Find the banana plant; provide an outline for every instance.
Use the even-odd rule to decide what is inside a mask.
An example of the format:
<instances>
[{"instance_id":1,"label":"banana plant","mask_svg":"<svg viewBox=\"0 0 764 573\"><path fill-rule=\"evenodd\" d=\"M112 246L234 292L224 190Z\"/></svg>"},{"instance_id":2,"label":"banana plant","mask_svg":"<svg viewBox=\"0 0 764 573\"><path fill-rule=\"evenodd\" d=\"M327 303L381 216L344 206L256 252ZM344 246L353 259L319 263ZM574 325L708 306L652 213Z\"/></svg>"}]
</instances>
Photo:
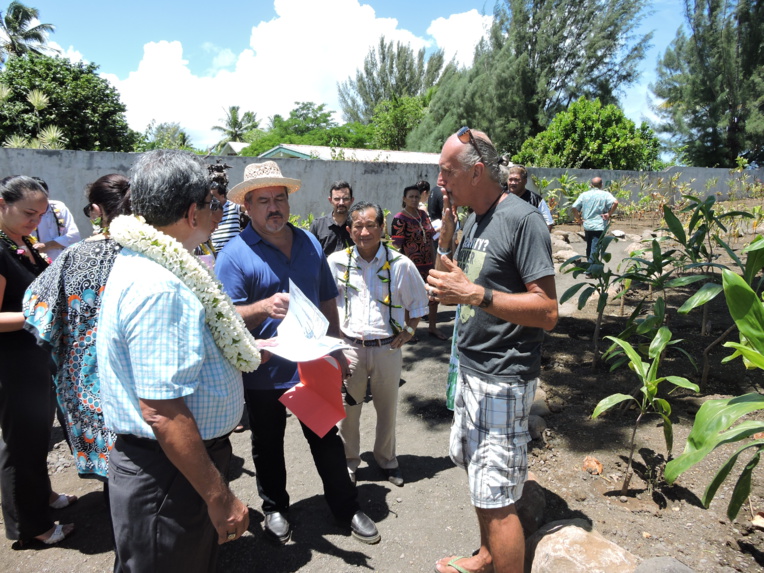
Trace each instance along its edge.
<instances>
[{"instance_id":1,"label":"banana plant","mask_svg":"<svg viewBox=\"0 0 764 573\"><path fill-rule=\"evenodd\" d=\"M664 350L671 340L672 334L667 327L660 327L650 345L648 354L652 362L648 363L644 362L638 352L626 341L613 337L606 337L622 348L629 358L629 367L637 376L641 383L641 397L636 397L629 394L616 393L605 398L598 403L592 415L593 420L614 406L626 401L633 401L637 407L638 415L632 432L627 469L620 493L626 496L633 471L632 464L638 427L645 415L657 413L663 420L664 436L669 457L673 448L673 426L670 418L671 406L665 398L658 397L658 387L664 380L675 386L692 390L698 393L698 386L683 377L675 376L658 377L658 371Z\"/></svg>"},{"instance_id":2,"label":"banana plant","mask_svg":"<svg viewBox=\"0 0 764 573\"><path fill-rule=\"evenodd\" d=\"M697 414L683 453L667 464L664 475L669 484L673 484L680 475L704 459L710 452L722 445L743 442L718 470L707 487L701 500L705 507L709 506L720 486L730 475L741 455L748 450L752 450L753 454L738 477L727 507L727 515L730 520L735 519L743 503L750 495L753 473L759 462L764 445L764 439L747 440L753 435L764 431L764 421L748 420L736 423L745 415L758 410L764 410L764 397L756 392L728 399L710 400L702 405ZM740 356L748 368L764 369L764 304L744 278L726 269L723 273L723 286L728 307L740 333L740 342L728 342L723 345L736 351L723 361L728 361Z\"/></svg>"}]
</instances>

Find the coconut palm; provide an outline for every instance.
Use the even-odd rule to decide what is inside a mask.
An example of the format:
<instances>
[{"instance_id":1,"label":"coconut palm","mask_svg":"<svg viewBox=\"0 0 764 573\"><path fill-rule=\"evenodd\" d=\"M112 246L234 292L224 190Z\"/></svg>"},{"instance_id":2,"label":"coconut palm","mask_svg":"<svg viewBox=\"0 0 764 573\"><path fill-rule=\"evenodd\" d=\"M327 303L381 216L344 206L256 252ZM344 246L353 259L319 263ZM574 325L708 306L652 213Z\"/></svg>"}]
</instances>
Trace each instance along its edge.
<instances>
[{"instance_id":1,"label":"coconut palm","mask_svg":"<svg viewBox=\"0 0 764 573\"><path fill-rule=\"evenodd\" d=\"M240 106L230 106L226 112L226 116L220 121L224 124L223 126L217 125L212 127L213 130L221 132L224 136L215 146L218 151L227 143L238 141L242 141L246 133L258 128L259 122L254 112L248 111L240 114Z\"/></svg>"},{"instance_id":2,"label":"coconut palm","mask_svg":"<svg viewBox=\"0 0 764 573\"><path fill-rule=\"evenodd\" d=\"M9 57L18 57L29 53L44 54L46 49L47 34L54 32L55 28L52 24L45 24L41 23L31 27L32 22L39 19L39 10L25 5L14 0L9 5L4 15L0 12L0 29L4 37L0 39L0 62L4 62Z\"/></svg>"}]
</instances>

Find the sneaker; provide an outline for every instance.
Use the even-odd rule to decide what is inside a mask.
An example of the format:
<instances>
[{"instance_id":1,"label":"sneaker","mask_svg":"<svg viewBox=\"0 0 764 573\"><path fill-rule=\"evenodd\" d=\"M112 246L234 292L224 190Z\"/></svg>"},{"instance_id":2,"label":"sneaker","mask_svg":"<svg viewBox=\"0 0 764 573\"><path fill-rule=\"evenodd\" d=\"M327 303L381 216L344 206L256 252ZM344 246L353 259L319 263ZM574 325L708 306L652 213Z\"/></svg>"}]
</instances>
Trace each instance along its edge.
<instances>
[{"instance_id":1,"label":"sneaker","mask_svg":"<svg viewBox=\"0 0 764 573\"><path fill-rule=\"evenodd\" d=\"M395 468L385 469L384 471L386 475L389 482L398 487L402 487L404 484L404 479L399 466Z\"/></svg>"}]
</instances>

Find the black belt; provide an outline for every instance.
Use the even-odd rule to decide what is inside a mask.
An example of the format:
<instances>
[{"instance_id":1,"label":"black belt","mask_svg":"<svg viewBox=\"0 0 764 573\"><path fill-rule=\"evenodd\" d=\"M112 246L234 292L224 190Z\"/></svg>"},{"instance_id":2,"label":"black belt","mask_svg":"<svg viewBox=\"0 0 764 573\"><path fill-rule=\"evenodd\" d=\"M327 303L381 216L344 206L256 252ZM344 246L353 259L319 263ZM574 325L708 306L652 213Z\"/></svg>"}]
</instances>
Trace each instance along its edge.
<instances>
[{"instance_id":1,"label":"black belt","mask_svg":"<svg viewBox=\"0 0 764 573\"><path fill-rule=\"evenodd\" d=\"M118 434L117 437L125 442L125 443L135 447L150 451L158 451L162 449L158 441L154 439L141 437L130 434ZM214 447L222 441L227 440L230 434L225 435L220 437L202 441L207 449Z\"/></svg>"},{"instance_id":2,"label":"black belt","mask_svg":"<svg viewBox=\"0 0 764 573\"><path fill-rule=\"evenodd\" d=\"M347 340L357 345L365 347L370 347L381 346L389 344L395 339L395 336L391 336L383 339L363 340L345 336Z\"/></svg>"}]
</instances>

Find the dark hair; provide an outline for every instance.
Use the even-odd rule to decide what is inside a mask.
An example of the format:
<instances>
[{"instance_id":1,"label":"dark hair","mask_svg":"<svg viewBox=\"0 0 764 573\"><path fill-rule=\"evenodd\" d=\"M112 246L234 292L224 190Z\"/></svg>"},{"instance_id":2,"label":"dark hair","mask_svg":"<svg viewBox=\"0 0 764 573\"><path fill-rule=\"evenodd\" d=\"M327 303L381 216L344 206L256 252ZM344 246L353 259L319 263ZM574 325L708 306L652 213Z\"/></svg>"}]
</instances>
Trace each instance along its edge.
<instances>
[{"instance_id":1,"label":"dark hair","mask_svg":"<svg viewBox=\"0 0 764 573\"><path fill-rule=\"evenodd\" d=\"M340 180L333 183L330 188L330 193L329 197L332 198L332 191L344 189L348 189L351 199L353 196L353 191L351 186L348 182L343 180Z\"/></svg>"},{"instance_id":2,"label":"dark hair","mask_svg":"<svg viewBox=\"0 0 764 573\"><path fill-rule=\"evenodd\" d=\"M33 192L45 193L45 189L42 186L35 178L21 175L15 175L3 178L0 182L0 195L7 204L12 204L24 198L28 193Z\"/></svg>"},{"instance_id":3,"label":"dark hair","mask_svg":"<svg viewBox=\"0 0 764 573\"><path fill-rule=\"evenodd\" d=\"M200 158L190 152L178 150L160 149L143 153L132 167L130 184L132 199L132 210L137 215L143 216L148 224L161 227L174 223L185 217L189 207L193 204L201 205L209 193L210 183L205 167Z\"/></svg>"},{"instance_id":4,"label":"dark hair","mask_svg":"<svg viewBox=\"0 0 764 573\"><path fill-rule=\"evenodd\" d=\"M35 176L31 178L38 182L43 189L46 194L50 193L49 192L49 189L47 184L42 178Z\"/></svg>"},{"instance_id":5,"label":"dark hair","mask_svg":"<svg viewBox=\"0 0 764 573\"><path fill-rule=\"evenodd\" d=\"M410 185L404 188L403 195L402 207L406 207L405 199L408 192L413 190L417 191L421 193L417 183L417 185Z\"/></svg>"},{"instance_id":6,"label":"dark hair","mask_svg":"<svg viewBox=\"0 0 764 573\"><path fill-rule=\"evenodd\" d=\"M98 205L101 209L103 219L102 224L107 224L116 216L130 213L130 183L127 178L119 174L109 174L99 178L94 182L87 186L86 191L89 203L85 213L89 216L90 208L94 205Z\"/></svg>"},{"instance_id":7,"label":"dark hair","mask_svg":"<svg viewBox=\"0 0 764 573\"><path fill-rule=\"evenodd\" d=\"M418 189L419 189L421 193L429 192L431 187L430 186L429 182L425 180L419 180L416 185Z\"/></svg>"},{"instance_id":8,"label":"dark hair","mask_svg":"<svg viewBox=\"0 0 764 573\"><path fill-rule=\"evenodd\" d=\"M210 185L210 190L217 190L222 196L227 197L227 184L221 181L213 179Z\"/></svg>"},{"instance_id":9,"label":"dark hair","mask_svg":"<svg viewBox=\"0 0 764 573\"><path fill-rule=\"evenodd\" d=\"M377 223L381 228L384 224L384 214L382 208L378 204L374 204L362 201L354 204L348 211L348 220L347 225L352 228L353 220L353 213L364 211L368 209L374 209L376 214L375 219Z\"/></svg>"}]
</instances>

